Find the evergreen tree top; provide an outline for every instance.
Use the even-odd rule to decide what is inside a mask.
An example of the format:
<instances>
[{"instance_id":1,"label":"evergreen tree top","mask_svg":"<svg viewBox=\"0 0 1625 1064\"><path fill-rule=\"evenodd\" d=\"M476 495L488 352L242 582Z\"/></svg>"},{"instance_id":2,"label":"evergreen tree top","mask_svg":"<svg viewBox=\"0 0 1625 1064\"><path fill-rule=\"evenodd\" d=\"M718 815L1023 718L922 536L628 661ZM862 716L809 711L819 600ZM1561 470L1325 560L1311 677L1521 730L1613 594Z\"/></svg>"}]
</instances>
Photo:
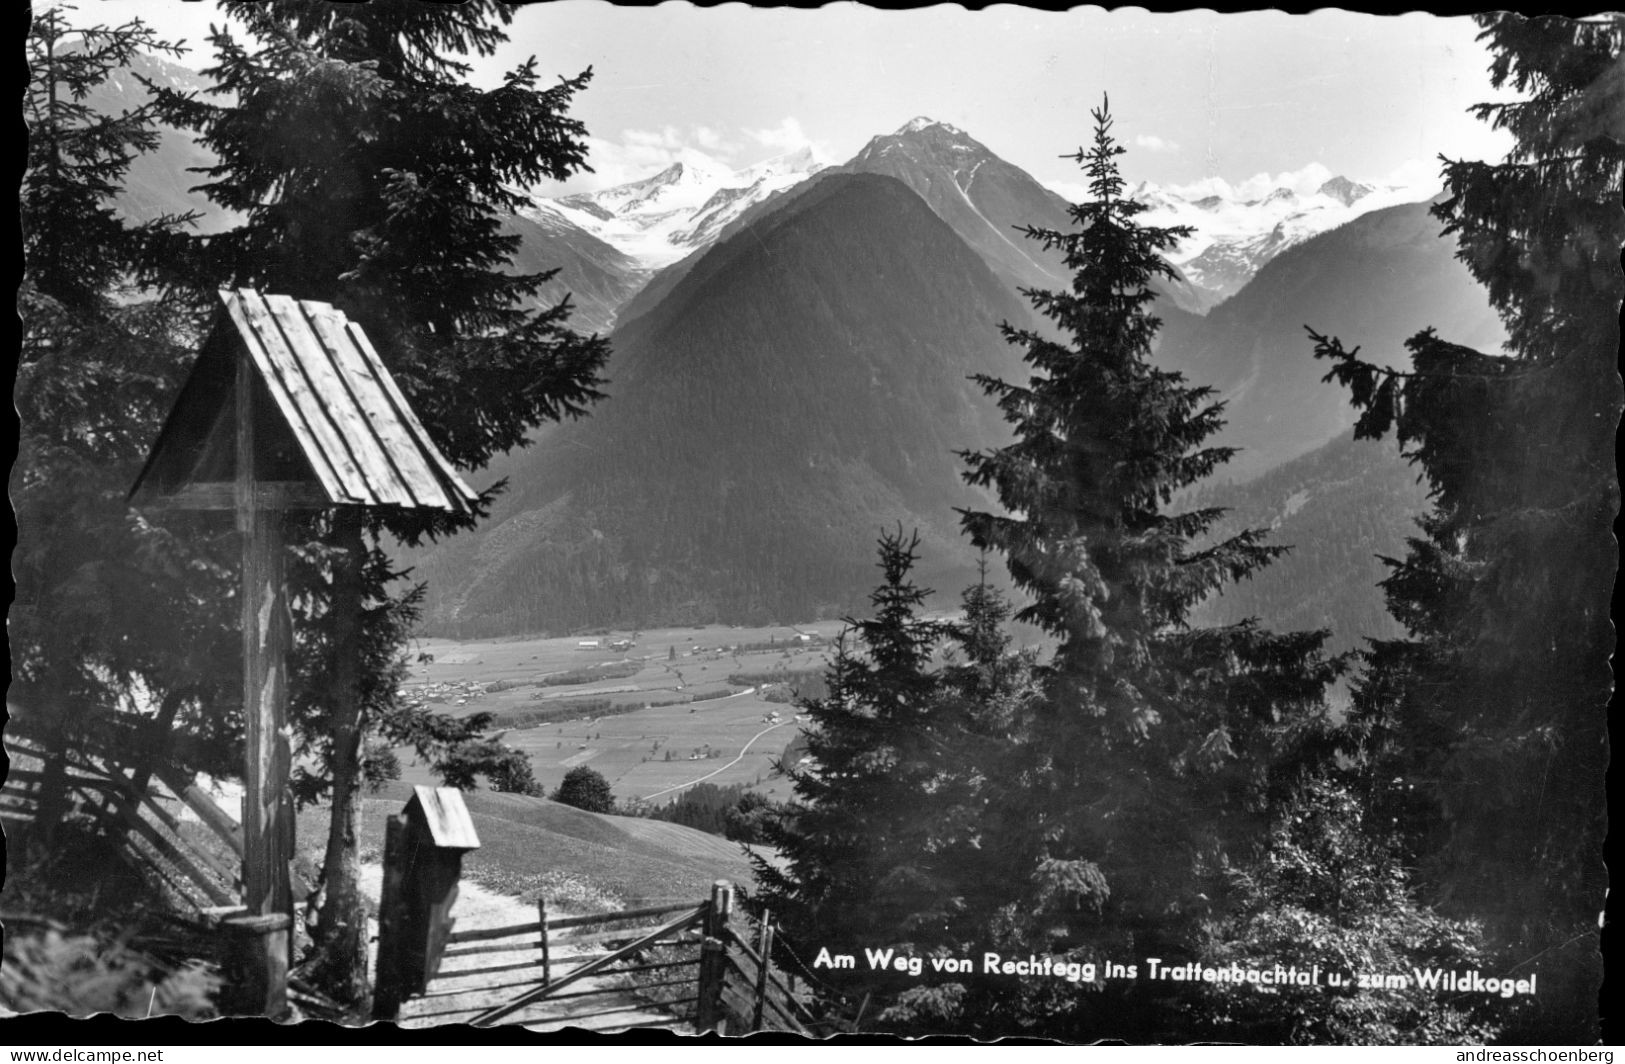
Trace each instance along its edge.
<instances>
[{"instance_id":1,"label":"evergreen tree top","mask_svg":"<svg viewBox=\"0 0 1625 1064\"><path fill-rule=\"evenodd\" d=\"M1150 347L1161 321L1151 313L1153 277L1175 275L1162 253L1192 231L1187 227L1160 228L1138 223L1144 205L1124 197L1108 104L1094 110L1094 142L1071 156L1089 174L1091 198L1070 209L1077 228L1068 232L1031 228L1026 232L1047 248L1060 247L1074 279L1069 291L1024 291L1036 311L1056 324L1064 342L1032 329L1002 328L1008 341L1021 347L1034 372L1025 385L979 377L1014 429L1016 442L1000 450L966 455L968 483L993 488L1009 516L964 512L963 524L975 544L1006 555L1013 578L1036 599L1016 617L1083 642L1125 640L1130 658L1144 658L1143 641L1182 622L1187 609L1225 580L1245 575L1276 554L1251 531L1199 552L1190 546L1221 516L1217 509L1165 514L1176 492L1210 474L1231 455L1232 449L1203 445L1224 423L1211 389L1188 385L1182 375L1153 366Z\"/></svg>"},{"instance_id":2,"label":"evergreen tree top","mask_svg":"<svg viewBox=\"0 0 1625 1064\"><path fill-rule=\"evenodd\" d=\"M162 39L139 18L117 26L72 26L62 5L39 10L30 26L25 44L31 75L24 92L23 111L29 127L28 157L21 190L21 213L29 282L39 291L82 312L124 277L142 256L149 239L187 219L164 217L133 226L118 215L113 201L133 160L159 143L152 103L112 115L101 113L87 97L144 50L179 56L182 47Z\"/></svg>"},{"instance_id":3,"label":"evergreen tree top","mask_svg":"<svg viewBox=\"0 0 1625 1064\"><path fill-rule=\"evenodd\" d=\"M568 111L591 71L543 87L532 59L509 71L495 89L468 84L463 56L493 54L513 14L494 0L451 5L398 0L345 4L298 0L271 5L228 0L222 6L247 29L241 39L222 27L214 32L213 100L151 86L166 120L196 133L218 161L203 169L202 193L244 219L228 232L175 240L163 280L196 292L234 285L331 302L365 329L443 453L462 469L479 469L497 454L521 445L537 424L582 415L599 398L608 341L572 332L569 301L539 307L539 288L557 272L522 273L509 269L521 241L506 219L526 203L523 190L542 180L561 179L586 168L585 126ZM447 531L460 522L398 515L390 527L410 542Z\"/></svg>"},{"instance_id":4,"label":"evergreen tree top","mask_svg":"<svg viewBox=\"0 0 1625 1064\"><path fill-rule=\"evenodd\" d=\"M1512 353L1541 362L1609 344L1617 332L1617 308L1625 289L1618 258L1625 235L1625 218L1619 210L1625 173L1625 72L1625 16L1614 14L1593 19L1535 18L1501 13L1475 16L1494 58L1490 70L1492 86L1514 88L1526 99L1475 105L1471 112L1516 139L1501 163L1442 160L1448 197L1433 212L1460 241L1458 256L1485 288L1508 328Z\"/></svg>"},{"instance_id":5,"label":"evergreen tree top","mask_svg":"<svg viewBox=\"0 0 1625 1064\"><path fill-rule=\"evenodd\" d=\"M459 81L471 71L471 65L452 57L471 54L489 58L509 38L504 29L512 20L511 6L492 0L464 0L455 4L425 4L417 0L371 0L364 4L336 4L328 0L279 0L274 11L260 0L221 0L221 9L243 22L254 36L264 40L284 39L320 43L322 54L343 61L376 63L382 77L437 81Z\"/></svg>"},{"instance_id":6,"label":"evergreen tree top","mask_svg":"<svg viewBox=\"0 0 1625 1064\"><path fill-rule=\"evenodd\" d=\"M1101 331L1114 325L1125 331L1120 338L1102 331L1102 350L1120 350L1125 357L1143 357L1149 353L1150 341L1161 321L1142 312L1156 297L1148 286L1155 277L1175 278L1178 274L1161 254L1195 232L1190 226L1152 227L1134 221L1148 207L1123 195L1124 183L1115 160L1126 151L1112 138L1109 101L1091 112L1095 125L1092 145L1067 156L1087 173L1091 198L1068 209L1078 229L1066 232L1027 226L1024 233L1048 249L1061 248L1065 267L1074 273L1074 282L1070 294L1023 290L1036 309L1068 332L1081 335L1092 325Z\"/></svg>"}]
</instances>

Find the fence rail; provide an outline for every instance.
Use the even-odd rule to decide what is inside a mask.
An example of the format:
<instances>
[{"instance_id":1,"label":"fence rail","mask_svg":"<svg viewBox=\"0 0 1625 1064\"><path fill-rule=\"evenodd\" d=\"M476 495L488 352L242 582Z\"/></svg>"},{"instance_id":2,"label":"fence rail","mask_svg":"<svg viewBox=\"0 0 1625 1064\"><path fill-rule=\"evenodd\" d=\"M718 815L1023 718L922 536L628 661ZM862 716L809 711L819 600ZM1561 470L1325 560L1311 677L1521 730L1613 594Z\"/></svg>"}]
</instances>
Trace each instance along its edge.
<instances>
[{"instance_id":1,"label":"fence rail","mask_svg":"<svg viewBox=\"0 0 1625 1064\"><path fill-rule=\"evenodd\" d=\"M557 996L563 989L591 976L609 972L612 966L629 959L640 959L644 951L708 919L708 906L702 905L684 913L676 919L647 932L624 946L578 966L557 980L548 980L511 1001L487 1010L469 1021L474 1026L488 1026L517 1013L532 1005ZM615 974L626 975L633 972L669 968L672 964L654 964L632 969L618 969ZM626 919L625 914L612 914L609 919Z\"/></svg>"},{"instance_id":2,"label":"fence rail","mask_svg":"<svg viewBox=\"0 0 1625 1064\"><path fill-rule=\"evenodd\" d=\"M148 772L126 761L142 749L139 745L90 739L69 750L54 749L51 740L15 717L5 728L4 745L13 762L3 789L8 818L34 823L48 797L61 798L65 807L90 817L104 834L119 841L121 853L132 867L163 884L178 900L199 911L235 903L241 888L239 869L233 866L242 853L241 833L233 819L210 800L179 768L163 764ZM194 837L166 804L182 805L194 811L201 834L218 842L219 852ZM137 788L136 779L144 779L145 786Z\"/></svg>"},{"instance_id":3,"label":"fence rail","mask_svg":"<svg viewBox=\"0 0 1625 1064\"><path fill-rule=\"evenodd\" d=\"M73 809L92 818L104 834L121 842L120 851L131 867L164 885L172 896L199 914L238 903L241 893L242 830L237 820L198 786L195 773L151 752L150 736L136 722L119 720L109 713L99 718L95 731L75 736L67 747L9 705L14 714L4 727L4 748L13 761L0 794L7 802L0 811L10 819L34 823L47 790L55 789ZM308 896L312 887L296 869L291 872L295 896ZM169 806L184 807L197 818L188 825Z\"/></svg>"},{"instance_id":4,"label":"fence rail","mask_svg":"<svg viewBox=\"0 0 1625 1064\"><path fill-rule=\"evenodd\" d=\"M754 946L733 926L733 887L719 880L708 900L651 905L609 913L552 917L539 901L537 921L454 932L450 915L460 876L459 862L422 863L417 845L404 845L405 817L391 817L380 919L377 986L378 1018L393 1019L407 998L430 1003L483 991L488 999L479 1006L417 1012L420 1017L459 1015L478 1026L517 1022L534 1006L551 1006L557 1019L571 1024L621 1015L612 1029L685 1025L704 1031L774 1029L808 1033L815 1018L772 965L773 929L764 919ZM241 893L242 827L198 786L194 774L154 754L147 735L129 722L103 720L105 736L78 736L68 745L14 715L3 735L11 766L0 795L0 819L36 823L42 800L59 801L92 819L118 846L126 861L203 916L232 906ZM518 953L520 960L443 968L443 961ZM402 898L429 898L420 915L402 919ZM475 987L447 988L458 979L480 979ZM515 975L513 981L492 986L489 975ZM415 943L401 937L408 929L427 934ZM294 889L308 895L310 887L295 873ZM490 992L517 992L506 1000L489 1001ZM190 810L197 821L184 823L180 809Z\"/></svg>"},{"instance_id":5,"label":"fence rail","mask_svg":"<svg viewBox=\"0 0 1625 1064\"><path fill-rule=\"evenodd\" d=\"M733 886L719 880L704 901L667 903L591 915L550 916L540 900L535 921L453 930L460 861L430 854L414 842L412 817L402 814L386 841L385 897L381 904L376 1018L408 1022L460 1022L475 1026L593 1026L603 1030L660 1026L736 1032L769 1029L808 1033L813 1017L771 965L772 928L759 923L754 948L733 924Z\"/></svg>"},{"instance_id":6,"label":"fence rail","mask_svg":"<svg viewBox=\"0 0 1625 1064\"><path fill-rule=\"evenodd\" d=\"M770 1008L774 1010L779 1022L772 1025L774 1029L787 1029L803 1034L809 1033L808 1025L817 1020L771 965L771 943L777 931L769 918L761 921L759 927L762 935L757 944L768 947L758 951L730 927L727 933L733 948L728 955L729 963L735 972L752 990L752 1030L760 1030L768 1018L763 1010Z\"/></svg>"}]
</instances>

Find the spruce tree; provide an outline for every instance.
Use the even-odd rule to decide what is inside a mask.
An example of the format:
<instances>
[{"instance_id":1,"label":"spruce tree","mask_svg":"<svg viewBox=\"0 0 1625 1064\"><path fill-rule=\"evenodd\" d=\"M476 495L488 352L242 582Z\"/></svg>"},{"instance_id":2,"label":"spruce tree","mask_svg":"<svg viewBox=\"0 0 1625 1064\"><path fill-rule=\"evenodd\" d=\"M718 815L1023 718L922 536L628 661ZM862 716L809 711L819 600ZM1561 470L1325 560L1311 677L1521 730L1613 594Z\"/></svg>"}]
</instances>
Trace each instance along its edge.
<instances>
[{"instance_id":1,"label":"spruce tree","mask_svg":"<svg viewBox=\"0 0 1625 1064\"><path fill-rule=\"evenodd\" d=\"M921 909L930 909L940 894L927 840L934 828L928 791L939 759L927 725L937 682L928 668L942 628L918 615L929 592L912 583L910 573L917 556L918 535L905 538L900 530L883 534L878 550L882 580L870 597L875 615L863 621L848 619L826 674L827 695L803 703L813 725L804 737L813 768L785 767L795 786L796 802L767 833L789 864L785 872L760 859L755 866L765 899L795 941L839 943L855 952L860 944L909 943Z\"/></svg>"},{"instance_id":2,"label":"spruce tree","mask_svg":"<svg viewBox=\"0 0 1625 1064\"><path fill-rule=\"evenodd\" d=\"M30 76L22 100L30 135L19 201L24 269L17 300L21 331L13 399L18 416L18 450L8 483L19 534L11 565L17 592L8 615L13 700L60 754L100 739L118 744L133 765L161 756L214 772L233 764L234 729L224 708L232 698L235 637L229 610L229 546L203 534L179 537L131 513L124 501L188 362L189 325L180 307L132 285L154 245L186 220L168 216L137 225L120 216L113 203L133 160L157 144L154 112L146 105L108 115L91 106L95 94L143 50L175 55L179 49L138 20L116 26L75 26L64 6L37 11L25 41ZM64 813L60 756L47 764L35 840L46 843ZM107 728L138 721L139 748L129 747L129 728Z\"/></svg>"},{"instance_id":3,"label":"spruce tree","mask_svg":"<svg viewBox=\"0 0 1625 1064\"><path fill-rule=\"evenodd\" d=\"M569 303L537 308L536 289L551 276L507 271L519 238L502 232L502 218L525 204L523 190L545 179L563 179L585 167L584 129L567 111L588 73L543 88L533 58L488 91L468 84L466 55L490 56L503 40L513 12L495 0L449 5L403 0L348 4L301 0L269 4L222 0L220 7L246 27L249 44L220 29L213 34L215 101L159 92L166 118L193 131L220 161L204 170L202 189L214 202L243 216L242 225L215 236L177 243L163 279L210 299L215 288L240 285L334 304L365 329L440 449L462 469L478 469L546 421L581 415L596 398L608 344L568 329ZM306 522L298 549L303 653L316 659L301 674L321 680L295 688L293 706L302 755L321 765L301 790L306 799L329 787L333 804L315 970L335 998L362 1006L367 996L365 915L356 877L364 739L380 729L394 741L449 735L448 729L401 709L395 699L401 637L415 604L389 589L398 576L383 548L385 531L409 543L469 526L501 485L489 489L473 516L341 511Z\"/></svg>"},{"instance_id":4,"label":"spruce tree","mask_svg":"<svg viewBox=\"0 0 1625 1064\"><path fill-rule=\"evenodd\" d=\"M983 579L963 593L964 619L938 622L920 616L929 592L911 582L918 541L899 532L882 535L878 550L882 581L870 597L875 613L865 621L849 620L826 675L827 695L802 703L813 721L804 738L812 767L784 766L795 787L795 800L763 819L761 835L785 859L786 867L755 861L761 898L797 949L895 948L900 955L968 957L1004 945L998 931L1011 905L1010 869L1032 843L1016 740L1034 696L1031 653L1011 650L1006 601ZM1009 987L935 976L925 981L867 973L842 978L845 993L871 993L870 1016L886 1029L909 1034L1001 1030Z\"/></svg>"},{"instance_id":5,"label":"spruce tree","mask_svg":"<svg viewBox=\"0 0 1625 1064\"><path fill-rule=\"evenodd\" d=\"M1003 326L1034 372L1024 385L980 377L1014 431L1015 441L1004 448L965 455L969 483L993 490L1004 512L963 512L963 527L977 546L1002 555L1018 588L1031 598L1015 619L1036 624L1058 639L1025 742L1026 807L1036 844L1011 875L1023 900L1020 935L1034 949L1070 950L1100 961L1180 948L1189 921L1223 885L1212 875L1224 853L1257 836L1271 789L1285 785L1273 770L1297 728L1307 728L1323 714L1323 692L1342 664L1322 654L1325 633L1271 634L1251 621L1223 628L1193 629L1186 618L1198 601L1282 553L1254 529L1217 541L1207 533L1224 511L1173 509L1175 494L1215 472L1232 451L1205 443L1222 425L1222 407L1207 389L1152 364L1152 279L1173 274L1161 254L1190 230L1141 225L1142 204L1124 197L1108 106L1095 110L1094 143L1074 156L1089 178L1090 199L1071 208L1074 231L1027 230L1046 249L1059 248L1075 278L1070 290L1024 292L1055 333ZM1110 1006L1081 1004L1078 996L1033 1002L1060 1030L1132 1037L1157 1031L1154 1011L1136 1014L1130 992Z\"/></svg>"},{"instance_id":6,"label":"spruce tree","mask_svg":"<svg viewBox=\"0 0 1625 1064\"><path fill-rule=\"evenodd\" d=\"M1609 606L1618 555L1611 528L1620 506L1613 446L1622 402L1618 370L1622 178L1625 152L1617 116L1625 19L1618 15L1575 20L1498 14L1477 17L1493 56L1490 84L1518 90L1517 102L1478 105L1476 115L1516 138L1502 163L1444 161L1447 196L1433 211L1501 315L1510 339L1499 353L1467 349L1427 330L1410 339L1411 367L1394 371L1363 360L1337 340L1310 333L1361 411L1356 431L1361 438L1395 434L1430 486L1432 509L1383 584L1390 610L1410 637L1377 644L1366 655L1356 693L1349 753L1362 759L1370 801L1404 830L1426 894L1451 914L1484 919L1508 971L1541 973L1541 1000L1513 1036L1534 1041L1582 1041L1596 1038L1598 918L1607 877L1602 862L1613 634Z\"/></svg>"}]
</instances>

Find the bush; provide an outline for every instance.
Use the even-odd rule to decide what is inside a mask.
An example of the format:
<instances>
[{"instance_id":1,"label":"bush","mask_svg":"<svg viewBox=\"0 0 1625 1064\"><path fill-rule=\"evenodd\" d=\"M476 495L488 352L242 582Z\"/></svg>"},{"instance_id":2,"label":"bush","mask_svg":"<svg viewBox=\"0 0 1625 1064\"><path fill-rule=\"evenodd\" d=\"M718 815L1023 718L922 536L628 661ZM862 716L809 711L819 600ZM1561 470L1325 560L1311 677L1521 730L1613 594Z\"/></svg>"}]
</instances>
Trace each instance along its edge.
<instances>
[{"instance_id":1,"label":"bush","mask_svg":"<svg viewBox=\"0 0 1625 1064\"><path fill-rule=\"evenodd\" d=\"M589 766L583 765L571 769L551 796L552 800L591 812L612 813L615 809L615 802L609 782L603 775Z\"/></svg>"},{"instance_id":2,"label":"bush","mask_svg":"<svg viewBox=\"0 0 1625 1064\"><path fill-rule=\"evenodd\" d=\"M534 777L532 765L529 756L522 751L514 748L508 748L505 756L485 773L492 791L539 797L543 796L543 789Z\"/></svg>"},{"instance_id":3,"label":"bush","mask_svg":"<svg viewBox=\"0 0 1625 1064\"><path fill-rule=\"evenodd\" d=\"M104 940L94 935L65 933L52 928L31 935L8 928L4 945L4 964L0 966L0 1002L16 1012L53 1011L77 1017L109 1013L130 1019L172 1014L190 1019L207 1019L217 1014L211 999L221 986L220 978L199 961L169 968L115 940Z\"/></svg>"},{"instance_id":4,"label":"bush","mask_svg":"<svg viewBox=\"0 0 1625 1064\"><path fill-rule=\"evenodd\" d=\"M734 841L755 844L765 844L770 841L764 829L764 824L782 814L781 807L771 802L762 794L752 791L743 794L733 808L727 811L724 818L724 837Z\"/></svg>"},{"instance_id":5,"label":"bush","mask_svg":"<svg viewBox=\"0 0 1625 1064\"><path fill-rule=\"evenodd\" d=\"M1473 923L1446 919L1415 900L1393 839L1368 825L1356 797L1331 782L1315 781L1305 786L1277 821L1264 854L1251 867L1234 872L1236 909L1207 928L1201 960L1215 967L1319 966L1325 973L1410 973L1415 969L1469 970L1488 966L1479 928ZM1496 1035L1496 1026L1475 1012L1487 1003L1417 986L1370 991L1354 985L1277 987L1267 993L1252 985L1201 984L1206 1001L1200 1009L1222 1036L1254 1043L1383 1045L1483 1043Z\"/></svg>"}]
</instances>

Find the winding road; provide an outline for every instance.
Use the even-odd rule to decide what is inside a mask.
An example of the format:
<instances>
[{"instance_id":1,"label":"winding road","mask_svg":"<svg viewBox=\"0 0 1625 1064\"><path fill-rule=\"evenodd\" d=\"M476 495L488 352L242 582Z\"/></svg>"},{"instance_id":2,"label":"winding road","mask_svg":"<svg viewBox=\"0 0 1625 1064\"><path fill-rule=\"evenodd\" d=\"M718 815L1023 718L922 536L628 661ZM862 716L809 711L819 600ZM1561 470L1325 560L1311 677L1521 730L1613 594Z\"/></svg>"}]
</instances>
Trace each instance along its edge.
<instances>
[{"instance_id":1,"label":"winding road","mask_svg":"<svg viewBox=\"0 0 1625 1064\"><path fill-rule=\"evenodd\" d=\"M739 754L733 760L703 776L687 782L672 786L642 797L642 801L648 801L663 794L693 786L705 781L734 766L746 756L754 742L772 730L789 725L794 722L788 721L771 725L755 734L742 748Z\"/></svg>"}]
</instances>

